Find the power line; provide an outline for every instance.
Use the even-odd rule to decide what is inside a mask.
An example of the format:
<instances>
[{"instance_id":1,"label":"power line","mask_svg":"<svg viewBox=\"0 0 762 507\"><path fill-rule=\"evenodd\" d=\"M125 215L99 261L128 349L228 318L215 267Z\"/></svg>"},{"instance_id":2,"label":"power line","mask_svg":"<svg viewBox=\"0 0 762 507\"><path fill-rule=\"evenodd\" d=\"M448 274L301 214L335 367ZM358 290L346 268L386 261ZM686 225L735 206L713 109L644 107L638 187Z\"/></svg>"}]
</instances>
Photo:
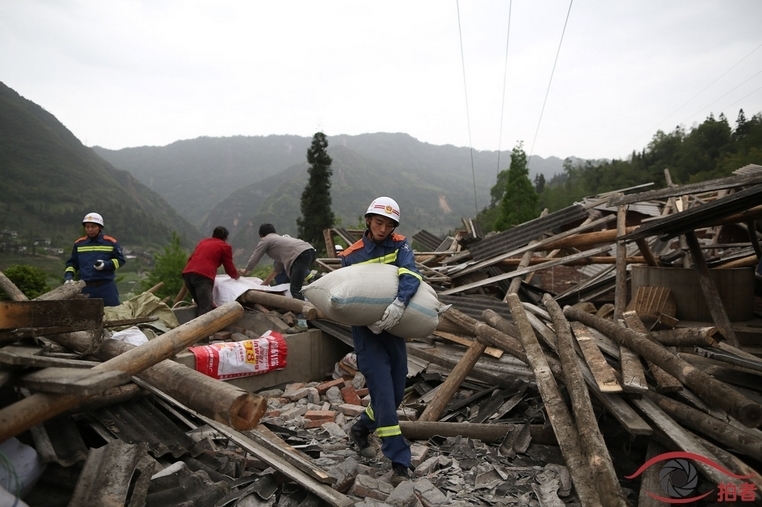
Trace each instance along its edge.
<instances>
[{"instance_id":1,"label":"power line","mask_svg":"<svg viewBox=\"0 0 762 507\"><path fill-rule=\"evenodd\" d=\"M724 72L701 90L656 124L656 129L658 129L661 124L688 104L709 88L719 81L723 77L754 53L762 47L762 43L754 49ZM639 139L645 135L649 134L651 131L639 135L637 139Z\"/></svg>"},{"instance_id":2,"label":"power line","mask_svg":"<svg viewBox=\"0 0 762 507\"><path fill-rule=\"evenodd\" d=\"M509 1L508 25L506 41L505 62L504 74L503 91L501 110L500 123L499 138L497 158L497 173L499 176L500 170L500 157L503 126L503 120L505 101L505 93L507 78L508 58L508 54L510 34L512 0Z\"/></svg>"},{"instance_id":3,"label":"power line","mask_svg":"<svg viewBox=\"0 0 762 507\"><path fill-rule=\"evenodd\" d=\"M724 94L722 96L715 100L707 106L704 107L697 112L687 118L679 123L682 123L693 117L697 115L701 112L709 108L720 100L740 87L758 75L762 73L762 69L756 73Z\"/></svg>"},{"instance_id":4,"label":"power line","mask_svg":"<svg viewBox=\"0 0 762 507\"><path fill-rule=\"evenodd\" d=\"M527 166L531 162L531 158L536 140L539 130L542 118L549 93L559 55L571 10L573 2L573 0L571 0L564 25L562 33L554 63L545 97L541 111L540 116L530 152L530 154L527 160Z\"/></svg>"},{"instance_id":5,"label":"power line","mask_svg":"<svg viewBox=\"0 0 762 507\"><path fill-rule=\"evenodd\" d=\"M473 150L471 137L470 118L468 103L468 98L466 82L465 62L464 57L461 26L459 8L459 0L456 0L456 6L458 22L460 44L462 65L466 109L468 133L469 139L469 146L471 162L473 186L474 191L475 209L477 215L478 213L478 205L475 178L475 172L473 156Z\"/></svg>"}]
</instances>

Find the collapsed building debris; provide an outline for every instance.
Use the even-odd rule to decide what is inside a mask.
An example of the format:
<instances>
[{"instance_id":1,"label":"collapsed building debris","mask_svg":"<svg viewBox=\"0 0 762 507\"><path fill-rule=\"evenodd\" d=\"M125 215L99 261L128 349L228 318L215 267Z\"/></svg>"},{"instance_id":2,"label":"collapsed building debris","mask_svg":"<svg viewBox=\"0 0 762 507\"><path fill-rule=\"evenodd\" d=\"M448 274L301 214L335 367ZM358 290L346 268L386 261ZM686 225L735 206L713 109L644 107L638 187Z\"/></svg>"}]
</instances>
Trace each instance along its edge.
<instances>
[{"instance_id":1,"label":"collapsed building debris","mask_svg":"<svg viewBox=\"0 0 762 507\"><path fill-rule=\"evenodd\" d=\"M485 235L474 221L464 220L464 229L443 240L424 230L413 236L419 270L448 309L432 335L408 340L408 389L399 413L402 432L413 444L413 480L392 487L388 460L360 456L347 431L370 400L354 359L349 327L326 319L312 304L251 289L232 302L137 346L102 338L103 330L117 327L76 297L80 288L69 285L31 302L2 275L0 288L22 307L0 306L0 361L5 397L0 413L0 440L23 443L36 450L37 484L21 496L20 484L8 480L6 489L30 505L425 505L657 505L658 499L759 502L762 485L762 392L761 290L752 270L762 257L756 220L762 215L762 167L746 167L730 178L643 192L644 185L595 197L496 234ZM283 370L264 374L254 383L215 380L194 370L188 346L206 338L231 342L252 339L270 328L285 334L291 344L328 340L332 367L314 370L319 355L312 349ZM332 229L325 233L328 257L317 261L323 272L338 269L334 236L349 244L363 231ZM150 316L121 320L124 325L149 321ZM308 321L308 329L300 327L296 314ZM63 302L52 310L41 302Z\"/></svg>"}]
</instances>

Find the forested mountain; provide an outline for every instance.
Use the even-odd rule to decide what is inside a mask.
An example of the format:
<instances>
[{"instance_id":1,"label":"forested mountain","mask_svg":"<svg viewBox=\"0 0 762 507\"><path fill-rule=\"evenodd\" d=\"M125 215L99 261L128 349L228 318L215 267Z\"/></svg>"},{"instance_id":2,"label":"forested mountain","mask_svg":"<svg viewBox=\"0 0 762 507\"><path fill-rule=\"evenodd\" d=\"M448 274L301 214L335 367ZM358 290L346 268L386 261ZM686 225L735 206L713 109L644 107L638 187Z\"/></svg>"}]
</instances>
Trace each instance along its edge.
<instances>
[{"instance_id":1,"label":"forested mountain","mask_svg":"<svg viewBox=\"0 0 762 507\"><path fill-rule=\"evenodd\" d=\"M147 188L126 171L117 169L86 147L52 115L39 106L25 99L0 82L0 231L17 233L18 241L31 241L40 237L50 241L51 246L70 248L73 241L82 234L81 220L87 212L96 211L102 214L106 223L106 232L114 234L125 247L163 245L169 240L172 231L177 231L189 243L197 239L198 231L180 216L162 197Z\"/></svg>"},{"instance_id":2,"label":"forested mountain","mask_svg":"<svg viewBox=\"0 0 762 507\"><path fill-rule=\"evenodd\" d=\"M748 164L762 165L762 114L758 113L749 120L741 109L733 128L722 113L717 119L712 114L702 123L690 129L679 127L669 134L658 130L646 148L633 152L627 160L564 162L564 172L549 181L540 195L540 206L555 210L567 205L582 197L652 182L655 188L666 187L664 170L669 169L673 183L683 184L723 177Z\"/></svg>"},{"instance_id":3,"label":"forested mountain","mask_svg":"<svg viewBox=\"0 0 762 507\"><path fill-rule=\"evenodd\" d=\"M271 206L276 213L290 217L280 227L295 230L295 218L299 213L299 196L307 182L306 153L311 141L306 137L273 135L264 137L202 138L177 142L167 146L130 148L114 151L96 147L95 151L117 167L127 170L145 184L166 198L182 216L201 228L202 234L209 234L218 221L227 224L222 218L234 218L239 221L258 220L254 215L267 199L279 203ZM460 226L460 217L474 217L477 203L480 208L488 204L489 191L497 175L498 153L494 151L473 151L474 169L472 170L470 149L450 145L440 146L423 143L406 134L375 133L355 136L341 135L328 137L328 152L334 159L334 168L341 166L350 174L364 174L365 178L357 182L358 187L343 187L338 175L334 174L333 206L338 215L355 223L359 210L341 213L342 201L347 199L356 206L355 195L371 198L379 193L393 194L403 208L411 210L410 232L423 228L436 228L431 232L443 232ZM562 160L555 157L544 159L533 155L530 165L530 176L542 171L548 179L562 170ZM418 188L425 190L436 189L452 211L443 224L439 197L426 203L419 199ZM292 184L299 190L280 197L275 189L286 182L286 176L297 178ZM236 201L246 194L250 200L246 209L230 208L228 197ZM509 150L500 153L500 165L505 169L510 161Z\"/></svg>"}]
</instances>

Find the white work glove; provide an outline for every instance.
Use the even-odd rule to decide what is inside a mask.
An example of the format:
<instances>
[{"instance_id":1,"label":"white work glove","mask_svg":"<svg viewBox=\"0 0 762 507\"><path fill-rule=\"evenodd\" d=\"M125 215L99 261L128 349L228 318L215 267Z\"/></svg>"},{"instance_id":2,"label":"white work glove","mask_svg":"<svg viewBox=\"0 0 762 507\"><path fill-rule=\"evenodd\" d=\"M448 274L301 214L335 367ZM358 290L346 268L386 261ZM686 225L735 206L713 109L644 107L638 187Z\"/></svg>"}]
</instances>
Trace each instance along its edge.
<instances>
[{"instance_id":1,"label":"white work glove","mask_svg":"<svg viewBox=\"0 0 762 507\"><path fill-rule=\"evenodd\" d=\"M65 286L66 284L70 284L74 283L74 280L72 279L68 279L64 281Z\"/></svg>"},{"instance_id":2,"label":"white work glove","mask_svg":"<svg viewBox=\"0 0 762 507\"><path fill-rule=\"evenodd\" d=\"M97 260L94 265L94 268L99 271L104 269L105 267L105 262L102 260Z\"/></svg>"},{"instance_id":3,"label":"white work glove","mask_svg":"<svg viewBox=\"0 0 762 507\"><path fill-rule=\"evenodd\" d=\"M388 330L394 327L401 319L405 309L404 303L399 299L395 299L385 310L380 320L368 327L375 333L379 334L381 330ZM378 333L376 333L376 329L379 329Z\"/></svg>"}]
</instances>

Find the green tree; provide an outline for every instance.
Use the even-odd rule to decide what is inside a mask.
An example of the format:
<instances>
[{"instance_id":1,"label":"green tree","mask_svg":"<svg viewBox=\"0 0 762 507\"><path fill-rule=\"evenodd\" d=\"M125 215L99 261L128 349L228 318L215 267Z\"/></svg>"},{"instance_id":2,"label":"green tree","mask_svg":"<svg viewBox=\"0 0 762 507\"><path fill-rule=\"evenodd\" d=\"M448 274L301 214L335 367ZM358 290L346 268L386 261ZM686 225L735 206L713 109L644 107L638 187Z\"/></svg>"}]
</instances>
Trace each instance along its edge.
<instances>
[{"instance_id":1,"label":"green tree","mask_svg":"<svg viewBox=\"0 0 762 507\"><path fill-rule=\"evenodd\" d=\"M301 196L301 217L297 219L298 233L300 238L310 243L320 252L325 253L323 233L324 229L331 228L335 221L330 192L332 171L331 167L332 159L327 153L328 142L324 133L318 132L314 134L311 146L307 152L307 159L310 166L309 171L309 180Z\"/></svg>"},{"instance_id":2,"label":"green tree","mask_svg":"<svg viewBox=\"0 0 762 507\"><path fill-rule=\"evenodd\" d=\"M543 174L542 173L538 173L535 178L534 182L534 186L537 193L540 194L542 193L544 189L546 184L546 180Z\"/></svg>"},{"instance_id":3,"label":"green tree","mask_svg":"<svg viewBox=\"0 0 762 507\"><path fill-rule=\"evenodd\" d=\"M496 230L501 231L530 220L538 216L538 204L539 198L529 178L527 157L523 149L523 143L519 142L513 150L511 156L511 163L508 170L506 186L500 205L500 215L494 226Z\"/></svg>"},{"instance_id":4,"label":"green tree","mask_svg":"<svg viewBox=\"0 0 762 507\"><path fill-rule=\"evenodd\" d=\"M173 231L170 244L165 246L162 252L155 256L154 268L147 272L147 278L141 281L141 286L143 290L149 289L163 281L164 285L153 294L162 299L168 296L174 298L183 286L182 272L188 260L188 254L182 249L179 235Z\"/></svg>"},{"instance_id":5,"label":"green tree","mask_svg":"<svg viewBox=\"0 0 762 507\"><path fill-rule=\"evenodd\" d=\"M45 271L38 267L29 265L22 265L14 264L9 267L3 272L16 286L16 287L30 299L34 298L49 291L50 289L46 282L48 275ZM0 300L7 301L11 299L4 292L0 292Z\"/></svg>"}]
</instances>

